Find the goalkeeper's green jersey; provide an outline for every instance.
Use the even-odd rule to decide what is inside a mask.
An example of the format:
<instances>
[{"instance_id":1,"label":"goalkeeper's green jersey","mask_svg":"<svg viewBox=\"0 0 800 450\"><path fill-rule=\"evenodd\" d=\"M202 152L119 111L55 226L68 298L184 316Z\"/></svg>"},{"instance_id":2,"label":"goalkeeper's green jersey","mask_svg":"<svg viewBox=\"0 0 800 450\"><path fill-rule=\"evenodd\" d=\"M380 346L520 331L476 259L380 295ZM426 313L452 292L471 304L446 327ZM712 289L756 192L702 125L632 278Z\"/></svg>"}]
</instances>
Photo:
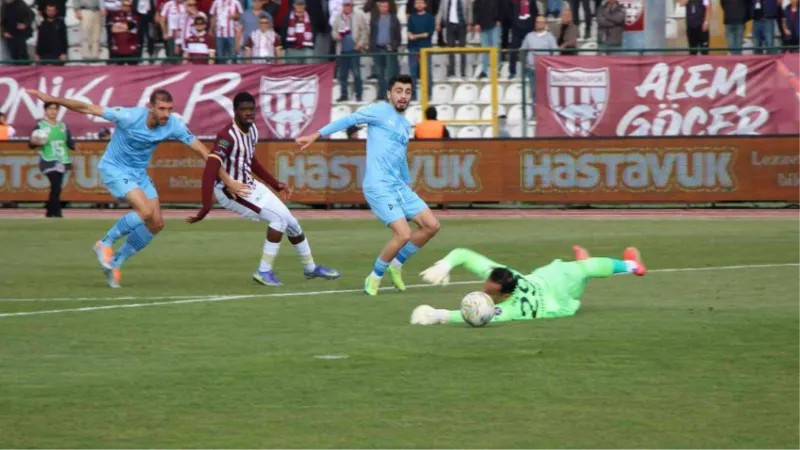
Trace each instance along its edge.
<instances>
[{"instance_id":1,"label":"goalkeeper's green jersey","mask_svg":"<svg viewBox=\"0 0 800 450\"><path fill-rule=\"evenodd\" d=\"M496 305L497 310L493 321L525 320L571 316L577 312L581 305L579 299L586 281L586 277L580 265L573 262L564 262L558 259L545 266L541 267L526 275L468 249L455 249L443 259L452 267L463 266L484 280L488 277L492 270L498 267L505 267L512 271L517 279L517 286L509 298ZM458 310L450 313L450 321L463 321Z\"/></svg>"}]
</instances>

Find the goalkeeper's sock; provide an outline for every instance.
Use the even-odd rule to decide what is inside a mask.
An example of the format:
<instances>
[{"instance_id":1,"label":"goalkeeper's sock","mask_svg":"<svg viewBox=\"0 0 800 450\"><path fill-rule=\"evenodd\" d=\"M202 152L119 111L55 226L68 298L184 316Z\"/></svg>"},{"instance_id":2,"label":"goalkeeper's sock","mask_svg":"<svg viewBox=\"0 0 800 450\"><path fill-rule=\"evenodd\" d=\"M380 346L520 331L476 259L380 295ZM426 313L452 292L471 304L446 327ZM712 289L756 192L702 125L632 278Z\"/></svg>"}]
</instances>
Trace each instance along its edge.
<instances>
[{"instance_id":1,"label":"goalkeeper's sock","mask_svg":"<svg viewBox=\"0 0 800 450\"><path fill-rule=\"evenodd\" d=\"M132 211L121 217L108 231L101 241L104 246L111 247L120 238L129 234L139 226L145 222L141 218L138 213Z\"/></svg>"},{"instance_id":2,"label":"goalkeeper's sock","mask_svg":"<svg viewBox=\"0 0 800 450\"><path fill-rule=\"evenodd\" d=\"M268 240L265 240L262 251L262 256L259 265L258 272L267 272L272 270L272 266L280 248L280 242L273 243Z\"/></svg>"},{"instance_id":3,"label":"goalkeeper's sock","mask_svg":"<svg viewBox=\"0 0 800 450\"><path fill-rule=\"evenodd\" d=\"M376 259L373 270L370 276L380 280L384 275L390 263L382 261L380 257Z\"/></svg>"},{"instance_id":4,"label":"goalkeeper's sock","mask_svg":"<svg viewBox=\"0 0 800 450\"><path fill-rule=\"evenodd\" d=\"M154 237L154 235L143 223L131 232L125 242L114 255L111 262L111 267L116 268L120 268L125 261L136 253L140 251L151 242Z\"/></svg>"},{"instance_id":5,"label":"goalkeeper's sock","mask_svg":"<svg viewBox=\"0 0 800 450\"><path fill-rule=\"evenodd\" d=\"M400 269L407 259L411 258L414 254L421 249L412 242L408 242L401 248L397 256L391 261L391 266L397 269Z\"/></svg>"}]
</instances>

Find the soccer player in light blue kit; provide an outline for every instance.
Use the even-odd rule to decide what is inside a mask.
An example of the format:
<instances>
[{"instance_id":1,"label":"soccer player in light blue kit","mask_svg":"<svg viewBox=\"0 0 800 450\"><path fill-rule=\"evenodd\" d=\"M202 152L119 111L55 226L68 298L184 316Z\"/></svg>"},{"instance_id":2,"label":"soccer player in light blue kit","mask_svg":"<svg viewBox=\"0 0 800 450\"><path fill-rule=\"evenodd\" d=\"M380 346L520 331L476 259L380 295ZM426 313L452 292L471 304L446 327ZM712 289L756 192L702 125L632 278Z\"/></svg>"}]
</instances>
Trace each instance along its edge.
<instances>
[{"instance_id":1,"label":"soccer player in light blue kit","mask_svg":"<svg viewBox=\"0 0 800 450\"><path fill-rule=\"evenodd\" d=\"M149 244L157 233L162 230L164 225L157 192L147 170L151 158L158 144L169 139L175 139L187 145L203 159L207 159L208 149L190 132L182 121L172 115L172 95L165 90L156 90L151 94L149 107L113 108L100 106L63 98L57 98L35 90L26 91L46 103L55 103L75 112L97 116L112 122L116 125L115 131L98 166L103 183L113 196L130 204L134 210L120 218L116 223L94 247L98 261L107 277L109 286L119 289L121 277L120 267L126 260ZM244 195L250 188L228 177L222 170L220 176L232 192ZM113 248L114 242L127 235L125 243L114 253Z\"/></svg>"},{"instance_id":2,"label":"soccer player in light blue kit","mask_svg":"<svg viewBox=\"0 0 800 450\"><path fill-rule=\"evenodd\" d=\"M327 125L312 135L300 137L295 141L303 150L321 137L327 136L355 125L368 124L368 134L366 146L366 171L362 187L365 198L376 217L391 229L394 235L381 252L374 265L373 272L365 279L364 292L368 295L377 295L382 277L388 272L395 287L401 291L405 290L401 272L403 264L433 237L440 230L439 222L423 200L411 189L407 158L407 147L411 126L401 113L405 111L411 98L412 80L408 75L400 75L389 80L387 95L388 103L376 103ZM412 232L408 220L420 227Z\"/></svg>"}]
</instances>

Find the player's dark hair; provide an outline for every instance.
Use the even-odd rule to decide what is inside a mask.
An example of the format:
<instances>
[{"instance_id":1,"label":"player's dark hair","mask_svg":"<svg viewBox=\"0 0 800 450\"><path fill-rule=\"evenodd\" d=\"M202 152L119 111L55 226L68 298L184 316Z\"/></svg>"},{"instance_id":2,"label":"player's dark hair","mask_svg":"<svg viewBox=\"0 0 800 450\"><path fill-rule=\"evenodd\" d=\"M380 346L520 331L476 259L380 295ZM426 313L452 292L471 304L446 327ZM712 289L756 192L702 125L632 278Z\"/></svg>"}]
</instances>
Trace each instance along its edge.
<instances>
[{"instance_id":1,"label":"player's dark hair","mask_svg":"<svg viewBox=\"0 0 800 450\"><path fill-rule=\"evenodd\" d=\"M251 103L255 105L255 100L254 96L247 92L240 92L235 95L233 102L234 110L238 109L241 104L246 103Z\"/></svg>"},{"instance_id":2,"label":"player's dark hair","mask_svg":"<svg viewBox=\"0 0 800 450\"><path fill-rule=\"evenodd\" d=\"M388 85L388 90L392 90L395 84L399 83L402 84L406 84L413 85L413 81L410 75L402 74L403 75L398 75L390 79Z\"/></svg>"},{"instance_id":3,"label":"player's dark hair","mask_svg":"<svg viewBox=\"0 0 800 450\"><path fill-rule=\"evenodd\" d=\"M500 267L493 269L488 278L501 286L500 292L503 294L510 294L517 288L517 281L513 272L506 268Z\"/></svg>"},{"instance_id":4,"label":"player's dark hair","mask_svg":"<svg viewBox=\"0 0 800 450\"><path fill-rule=\"evenodd\" d=\"M438 112L434 106L430 106L426 108L425 112L425 116L427 120L436 120L438 116Z\"/></svg>"},{"instance_id":5,"label":"player's dark hair","mask_svg":"<svg viewBox=\"0 0 800 450\"><path fill-rule=\"evenodd\" d=\"M44 109L46 110L51 106L55 105L58 106L57 103L51 102L45 102L44 105Z\"/></svg>"},{"instance_id":6,"label":"player's dark hair","mask_svg":"<svg viewBox=\"0 0 800 450\"><path fill-rule=\"evenodd\" d=\"M155 105L157 101L161 101L165 102L172 103L173 101L172 95L166 90L162 89L158 89L153 92L150 97L150 104Z\"/></svg>"}]
</instances>

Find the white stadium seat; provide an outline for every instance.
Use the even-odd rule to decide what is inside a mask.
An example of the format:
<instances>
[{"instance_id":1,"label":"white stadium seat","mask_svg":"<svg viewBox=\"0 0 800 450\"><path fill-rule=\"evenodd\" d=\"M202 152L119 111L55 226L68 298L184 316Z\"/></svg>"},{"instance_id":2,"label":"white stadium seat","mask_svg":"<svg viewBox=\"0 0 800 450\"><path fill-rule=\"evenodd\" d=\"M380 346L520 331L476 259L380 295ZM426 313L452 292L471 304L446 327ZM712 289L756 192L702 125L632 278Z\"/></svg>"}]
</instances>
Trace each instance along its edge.
<instances>
[{"instance_id":1,"label":"white stadium seat","mask_svg":"<svg viewBox=\"0 0 800 450\"><path fill-rule=\"evenodd\" d=\"M502 103L509 104L519 104L522 99L522 85L519 83L515 83L510 85L509 85L505 92Z\"/></svg>"},{"instance_id":2,"label":"white stadium seat","mask_svg":"<svg viewBox=\"0 0 800 450\"><path fill-rule=\"evenodd\" d=\"M509 123L517 124L522 123L522 105L517 104L510 107L507 114ZM532 120L534 118L533 113L533 107L530 105L526 105L526 117L528 121Z\"/></svg>"},{"instance_id":3,"label":"white stadium seat","mask_svg":"<svg viewBox=\"0 0 800 450\"><path fill-rule=\"evenodd\" d=\"M436 106L438 120L448 121L449 120L453 120L455 115L454 108L450 105L444 104L446 105L440 105Z\"/></svg>"},{"instance_id":4,"label":"white stadium seat","mask_svg":"<svg viewBox=\"0 0 800 450\"><path fill-rule=\"evenodd\" d=\"M456 120L479 120L480 114L480 108L477 106L472 104L460 106L456 114Z\"/></svg>"},{"instance_id":5,"label":"white stadium seat","mask_svg":"<svg viewBox=\"0 0 800 450\"><path fill-rule=\"evenodd\" d=\"M462 84L457 87L453 96L452 102L456 104L473 104L477 101L479 92L477 85L466 83L468 84Z\"/></svg>"},{"instance_id":6,"label":"white stadium seat","mask_svg":"<svg viewBox=\"0 0 800 450\"><path fill-rule=\"evenodd\" d=\"M494 134L492 126L487 126L486 128L485 126L483 133L483 137L488 139L489 138L493 138L494 136Z\"/></svg>"},{"instance_id":7,"label":"white stadium seat","mask_svg":"<svg viewBox=\"0 0 800 450\"><path fill-rule=\"evenodd\" d=\"M78 26L67 27L67 40L70 47L79 47L81 43L82 37L81 28Z\"/></svg>"},{"instance_id":8,"label":"white stadium seat","mask_svg":"<svg viewBox=\"0 0 800 450\"><path fill-rule=\"evenodd\" d=\"M491 84L486 84L481 88L479 96L477 103L482 104L491 104L492 87ZM504 85L497 85L498 98L498 102L502 100L504 91Z\"/></svg>"},{"instance_id":9,"label":"white stadium seat","mask_svg":"<svg viewBox=\"0 0 800 450\"><path fill-rule=\"evenodd\" d=\"M363 87L363 96L362 100L368 104L370 104L374 102L378 99L377 88L376 86L369 84L365 84Z\"/></svg>"},{"instance_id":10,"label":"white stadium seat","mask_svg":"<svg viewBox=\"0 0 800 450\"><path fill-rule=\"evenodd\" d=\"M418 104L413 104L406 109L405 116L409 123L413 126L420 122L422 120L421 113L421 106Z\"/></svg>"},{"instance_id":11,"label":"white stadium seat","mask_svg":"<svg viewBox=\"0 0 800 450\"><path fill-rule=\"evenodd\" d=\"M68 50L68 54L67 56L69 60L74 61L78 61L83 59L82 51L80 47L70 47Z\"/></svg>"},{"instance_id":12,"label":"white stadium seat","mask_svg":"<svg viewBox=\"0 0 800 450\"><path fill-rule=\"evenodd\" d=\"M476 126L468 126L461 129L458 133L458 138L481 138L481 129Z\"/></svg>"},{"instance_id":13,"label":"white stadium seat","mask_svg":"<svg viewBox=\"0 0 800 450\"><path fill-rule=\"evenodd\" d=\"M338 82L338 80L333 84L332 101L335 103L341 96L341 86Z\"/></svg>"},{"instance_id":14,"label":"white stadium seat","mask_svg":"<svg viewBox=\"0 0 800 450\"><path fill-rule=\"evenodd\" d=\"M351 114L351 110L349 106L340 104L332 107L331 114L331 121L333 121L349 115Z\"/></svg>"},{"instance_id":15,"label":"white stadium seat","mask_svg":"<svg viewBox=\"0 0 800 450\"><path fill-rule=\"evenodd\" d=\"M452 102L453 92L453 87L447 84L437 84L433 87L432 94L432 98L430 103L435 104L448 104Z\"/></svg>"},{"instance_id":16,"label":"white stadium seat","mask_svg":"<svg viewBox=\"0 0 800 450\"><path fill-rule=\"evenodd\" d=\"M514 138L521 138L522 136L522 130L521 126L517 125L516 126L512 126L508 127L509 134Z\"/></svg>"},{"instance_id":17,"label":"white stadium seat","mask_svg":"<svg viewBox=\"0 0 800 450\"><path fill-rule=\"evenodd\" d=\"M494 116L492 113L492 109L491 105L484 107L481 116L481 120L491 120ZM497 109L497 115L506 115L506 109L504 105L500 104Z\"/></svg>"},{"instance_id":18,"label":"white stadium seat","mask_svg":"<svg viewBox=\"0 0 800 450\"><path fill-rule=\"evenodd\" d=\"M443 64L438 64L434 62L433 65L433 81L437 81L446 79L447 74L447 67ZM421 74L421 68L420 71ZM439 55L434 55L437 56Z\"/></svg>"}]
</instances>

